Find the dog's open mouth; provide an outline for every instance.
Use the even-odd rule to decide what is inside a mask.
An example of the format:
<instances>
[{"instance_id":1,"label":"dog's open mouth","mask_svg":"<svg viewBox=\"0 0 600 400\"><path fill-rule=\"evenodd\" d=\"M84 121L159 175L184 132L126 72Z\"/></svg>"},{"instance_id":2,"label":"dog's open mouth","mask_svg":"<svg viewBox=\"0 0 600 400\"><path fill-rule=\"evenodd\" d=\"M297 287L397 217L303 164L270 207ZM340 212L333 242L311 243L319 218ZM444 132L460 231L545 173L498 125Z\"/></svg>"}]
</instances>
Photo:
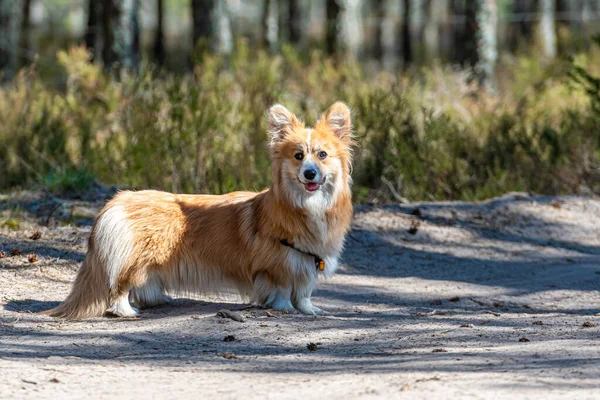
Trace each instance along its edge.
<instances>
[{"instance_id":1,"label":"dog's open mouth","mask_svg":"<svg viewBox=\"0 0 600 400\"><path fill-rule=\"evenodd\" d=\"M298 178L298 180L305 188L308 192L313 192L319 190L323 184L327 181L327 177L324 178L324 179L319 182L305 182Z\"/></svg>"},{"instance_id":2,"label":"dog's open mouth","mask_svg":"<svg viewBox=\"0 0 600 400\"><path fill-rule=\"evenodd\" d=\"M310 191L314 191L318 190L319 186L320 186L319 183L315 182L308 182L304 183L306 190Z\"/></svg>"}]
</instances>

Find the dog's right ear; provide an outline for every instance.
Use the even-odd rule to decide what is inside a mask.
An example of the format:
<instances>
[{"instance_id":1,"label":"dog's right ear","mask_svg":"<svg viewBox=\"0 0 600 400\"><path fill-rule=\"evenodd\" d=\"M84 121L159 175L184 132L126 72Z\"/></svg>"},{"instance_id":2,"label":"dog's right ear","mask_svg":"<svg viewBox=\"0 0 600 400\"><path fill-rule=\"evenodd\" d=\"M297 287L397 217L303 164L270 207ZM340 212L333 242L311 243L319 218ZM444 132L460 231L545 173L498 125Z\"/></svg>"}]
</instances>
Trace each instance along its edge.
<instances>
[{"instance_id":1,"label":"dog's right ear","mask_svg":"<svg viewBox=\"0 0 600 400\"><path fill-rule=\"evenodd\" d=\"M295 115L286 108L280 104L276 104L271 106L268 112L268 131L272 144L279 142L285 138L291 131L294 126L299 123Z\"/></svg>"}]
</instances>

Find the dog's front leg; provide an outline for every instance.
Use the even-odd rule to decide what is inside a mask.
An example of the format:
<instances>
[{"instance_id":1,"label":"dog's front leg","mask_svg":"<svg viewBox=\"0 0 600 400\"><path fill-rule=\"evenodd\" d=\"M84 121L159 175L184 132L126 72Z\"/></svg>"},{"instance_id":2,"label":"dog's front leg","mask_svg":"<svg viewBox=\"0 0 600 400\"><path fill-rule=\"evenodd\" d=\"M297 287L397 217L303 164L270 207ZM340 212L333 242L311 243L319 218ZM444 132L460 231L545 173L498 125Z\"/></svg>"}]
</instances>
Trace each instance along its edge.
<instances>
[{"instance_id":1,"label":"dog's front leg","mask_svg":"<svg viewBox=\"0 0 600 400\"><path fill-rule=\"evenodd\" d=\"M259 273L254 280L252 302L261 306L272 308L276 310L289 311L293 311L294 309L290 300L292 292L292 285L279 285L265 273Z\"/></svg>"},{"instance_id":2,"label":"dog's front leg","mask_svg":"<svg viewBox=\"0 0 600 400\"><path fill-rule=\"evenodd\" d=\"M319 308L313 305L311 299L312 292L316 285L316 275L307 281L295 283L292 294L292 302L294 306L297 310L303 314L310 315L321 315L327 313Z\"/></svg>"},{"instance_id":3,"label":"dog's front leg","mask_svg":"<svg viewBox=\"0 0 600 400\"><path fill-rule=\"evenodd\" d=\"M293 311L294 308L291 302L291 298L292 290L291 286L287 288L281 287L277 287L275 297L271 305L272 309L276 310L287 311Z\"/></svg>"}]
</instances>

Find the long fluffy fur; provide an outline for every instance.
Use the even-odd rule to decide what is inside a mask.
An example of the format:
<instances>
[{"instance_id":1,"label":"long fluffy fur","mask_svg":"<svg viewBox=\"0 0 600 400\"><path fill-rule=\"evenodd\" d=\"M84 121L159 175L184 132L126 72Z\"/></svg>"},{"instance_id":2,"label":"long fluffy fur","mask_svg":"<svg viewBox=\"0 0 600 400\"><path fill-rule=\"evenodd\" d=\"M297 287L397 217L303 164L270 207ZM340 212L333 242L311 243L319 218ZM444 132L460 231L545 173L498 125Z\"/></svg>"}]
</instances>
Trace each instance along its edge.
<instances>
[{"instance_id":1,"label":"long fluffy fur","mask_svg":"<svg viewBox=\"0 0 600 400\"><path fill-rule=\"evenodd\" d=\"M107 311L124 316L137 314L137 310L130 306L129 300L142 307L168 302L166 294L213 293L238 293L249 298L255 303L280 309L296 309L308 315L322 312L311 304L310 296L316 284L318 274L312 257L281 245L280 239L285 238L304 251L320 255L325 261L324 277L335 272L352 214L350 187L351 149L352 141L349 109L343 103L335 103L321 118L313 129L309 129L283 106L275 105L269 110L269 126L273 172L273 187L259 193L236 192L220 196L174 194L156 191L121 192L106 205L97 218L90 236L88 253L80 269L70 294L62 304L45 313L55 317L78 319L100 316ZM298 180L300 165L294 158L294 152L306 148L310 154L311 148L328 150L329 156L324 160L314 159L326 179L318 191L309 193Z\"/></svg>"},{"instance_id":2,"label":"long fluffy fur","mask_svg":"<svg viewBox=\"0 0 600 400\"><path fill-rule=\"evenodd\" d=\"M62 304L53 309L42 312L50 316L71 319L79 319L102 315L106 311L109 304L109 295L106 284L107 278L105 269L95 258L94 252L89 251L79 270L71 292Z\"/></svg>"}]
</instances>

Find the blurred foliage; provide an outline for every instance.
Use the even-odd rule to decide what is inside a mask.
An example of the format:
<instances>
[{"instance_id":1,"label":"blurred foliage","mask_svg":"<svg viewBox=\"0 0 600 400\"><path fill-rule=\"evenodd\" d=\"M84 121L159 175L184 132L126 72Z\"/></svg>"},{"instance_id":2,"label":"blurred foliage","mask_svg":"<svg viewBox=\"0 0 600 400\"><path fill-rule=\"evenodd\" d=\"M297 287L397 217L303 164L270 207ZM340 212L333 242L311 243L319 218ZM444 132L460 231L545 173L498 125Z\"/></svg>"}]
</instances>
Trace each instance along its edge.
<instances>
[{"instance_id":1,"label":"blurred foliage","mask_svg":"<svg viewBox=\"0 0 600 400\"><path fill-rule=\"evenodd\" d=\"M600 193L600 140L597 80L593 66L600 66L600 51L589 51L571 63L565 59L546 66L541 60L521 57L502 60L499 75L501 92L494 98L465 83L466 72L436 66L406 75L384 73L368 74L358 65L326 58L319 51L302 58L290 48L284 48L280 55L270 55L239 42L236 53L227 59L206 55L190 75L179 76L157 71L146 64L138 75L107 76L84 49L76 47L57 55L66 77L64 88L44 84L34 66L22 71L12 85L0 89L0 189L38 184L54 192L62 190L86 190L97 180L107 184L193 193L222 193L239 189L259 190L269 185L271 176L264 113L273 102L281 102L311 124L334 101L343 100L353 108L356 137L359 145L355 152L354 175L355 199L359 202L387 202L400 200L445 199L479 200L511 191L531 191L541 193Z\"/></svg>"}]
</instances>

